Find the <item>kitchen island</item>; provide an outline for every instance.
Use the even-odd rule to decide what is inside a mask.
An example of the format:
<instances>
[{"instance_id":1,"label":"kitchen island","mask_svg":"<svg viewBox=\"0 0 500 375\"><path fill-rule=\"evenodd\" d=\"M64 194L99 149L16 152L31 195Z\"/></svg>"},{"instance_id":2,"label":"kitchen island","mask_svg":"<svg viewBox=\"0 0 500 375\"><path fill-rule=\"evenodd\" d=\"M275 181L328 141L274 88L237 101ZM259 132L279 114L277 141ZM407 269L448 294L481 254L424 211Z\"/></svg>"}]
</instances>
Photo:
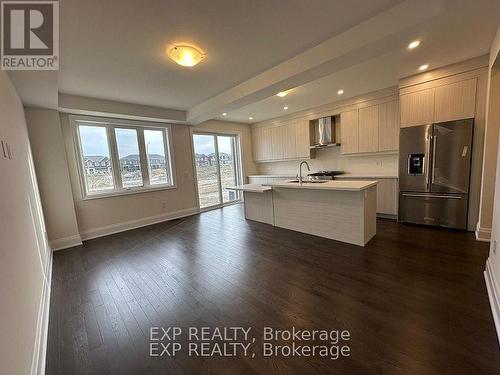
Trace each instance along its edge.
<instances>
[{"instance_id":1,"label":"kitchen island","mask_svg":"<svg viewBox=\"0 0 500 375\"><path fill-rule=\"evenodd\" d=\"M301 184L296 182L282 181L266 186L251 184L232 187L227 189L244 191L245 200L245 214L247 219L259 221L276 226L331 239L363 246L376 234L376 189L377 181L344 181L334 180L320 183L305 182Z\"/></svg>"}]
</instances>

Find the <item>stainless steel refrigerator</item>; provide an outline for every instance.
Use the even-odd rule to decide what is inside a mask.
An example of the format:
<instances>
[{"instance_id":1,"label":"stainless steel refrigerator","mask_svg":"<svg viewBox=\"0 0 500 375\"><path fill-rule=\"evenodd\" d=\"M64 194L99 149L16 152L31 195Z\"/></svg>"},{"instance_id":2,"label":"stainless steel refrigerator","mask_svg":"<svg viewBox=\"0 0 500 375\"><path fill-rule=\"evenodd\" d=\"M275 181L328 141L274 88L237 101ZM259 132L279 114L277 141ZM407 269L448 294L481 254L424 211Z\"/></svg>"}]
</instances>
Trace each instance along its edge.
<instances>
[{"instance_id":1,"label":"stainless steel refrigerator","mask_svg":"<svg viewBox=\"0 0 500 375\"><path fill-rule=\"evenodd\" d=\"M467 221L470 173L473 130L473 119L460 120L405 128L400 129L399 180L399 221L403 222L429 225L460 229L467 229Z\"/></svg>"}]
</instances>

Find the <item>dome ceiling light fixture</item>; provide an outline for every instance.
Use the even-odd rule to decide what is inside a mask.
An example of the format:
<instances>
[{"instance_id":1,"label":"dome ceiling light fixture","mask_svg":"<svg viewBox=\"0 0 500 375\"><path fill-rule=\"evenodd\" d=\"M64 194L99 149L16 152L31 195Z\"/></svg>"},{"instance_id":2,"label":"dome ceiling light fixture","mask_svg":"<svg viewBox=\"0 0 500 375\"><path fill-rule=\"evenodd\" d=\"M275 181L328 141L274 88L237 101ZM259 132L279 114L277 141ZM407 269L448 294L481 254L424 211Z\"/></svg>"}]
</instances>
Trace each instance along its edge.
<instances>
[{"instance_id":1,"label":"dome ceiling light fixture","mask_svg":"<svg viewBox=\"0 0 500 375\"><path fill-rule=\"evenodd\" d=\"M196 65L204 58L204 54L201 51L194 47L186 45L176 45L168 50L168 57L178 64L182 66L188 67L192 67Z\"/></svg>"}]
</instances>

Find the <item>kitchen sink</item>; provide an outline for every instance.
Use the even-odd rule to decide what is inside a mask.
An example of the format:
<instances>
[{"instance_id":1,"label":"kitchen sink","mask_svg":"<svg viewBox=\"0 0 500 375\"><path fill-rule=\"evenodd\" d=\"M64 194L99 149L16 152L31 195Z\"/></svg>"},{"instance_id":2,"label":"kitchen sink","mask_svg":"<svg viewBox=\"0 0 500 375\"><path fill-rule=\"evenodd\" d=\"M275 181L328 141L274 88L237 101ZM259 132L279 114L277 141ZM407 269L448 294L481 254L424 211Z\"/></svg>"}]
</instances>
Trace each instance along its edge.
<instances>
[{"instance_id":1,"label":"kitchen sink","mask_svg":"<svg viewBox=\"0 0 500 375\"><path fill-rule=\"evenodd\" d=\"M302 183L325 183L329 180L303 180ZM299 180L289 180L288 183L299 183Z\"/></svg>"}]
</instances>

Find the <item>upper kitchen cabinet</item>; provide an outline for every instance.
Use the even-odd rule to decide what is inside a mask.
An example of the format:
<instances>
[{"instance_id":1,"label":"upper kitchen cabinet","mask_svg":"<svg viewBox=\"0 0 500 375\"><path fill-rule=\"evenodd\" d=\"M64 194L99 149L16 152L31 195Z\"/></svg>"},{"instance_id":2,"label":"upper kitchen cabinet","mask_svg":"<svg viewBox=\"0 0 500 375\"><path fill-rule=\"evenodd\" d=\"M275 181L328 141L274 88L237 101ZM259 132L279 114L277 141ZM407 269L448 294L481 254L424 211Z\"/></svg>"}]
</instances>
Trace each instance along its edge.
<instances>
[{"instance_id":1,"label":"upper kitchen cabinet","mask_svg":"<svg viewBox=\"0 0 500 375\"><path fill-rule=\"evenodd\" d=\"M340 117L341 125L341 153L344 154L355 153L359 152L359 128L358 109L353 110L341 113Z\"/></svg>"},{"instance_id":2,"label":"upper kitchen cabinet","mask_svg":"<svg viewBox=\"0 0 500 375\"><path fill-rule=\"evenodd\" d=\"M295 133L296 139L295 158L311 158L311 152L310 147L311 143L310 124L308 119L298 119L295 124Z\"/></svg>"},{"instance_id":3,"label":"upper kitchen cabinet","mask_svg":"<svg viewBox=\"0 0 500 375\"><path fill-rule=\"evenodd\" d=\"M399 131L400 127L399 120L399 103L396 99L396 101L387 102L379 105L378 116L379 114L379 120L378 141L379 151L397 151L399 148Z\"/></svg>"},{"instance_id":4,"label":"upper kitchen cabinet","mask_svg":"<svg viewBox=\"0 0 500 375\"><path fill-rule=\"evenodd\" d=\"M340 117L341 127L341 154L369 153L397 151L399 147L399 102L396 100L375 105L361 108L341 113Z\"/></svg>"},{"instance_id":5,"label":"upper kitchen cabinet","mask_svg":"<svg viewBox=\"0 0 500 375\"><path fill-rule=\"evenodd\" d=\"M263 149L262 132L262 128L255 128L251 130L253 154L254 161L263 160Z\"/></svg>"},{"instance_id":6,"label":"upper kitchen cabinet","mask_svg":"<svg viewBox=\"0 0 500 375\"><path fill-rule=\"evenodd\" d=\"M436 87L435 92L435 109L434 122L442 122L474 117L475 113L476 85L476 78L466 80L442 86Z\"/></svg>"},{"instance_id":7,"label":"upper kitchen cabinet","mask_svg":"<svg viewBox=\"0 0 500 375\"><path fill-rule=\"evenodd\" d=\"M310 133L309 120L305 119L298 120L292 120L279 126L265 126L252 129L252 140L254 152L254 159L256 162L277 161L304 158L311 158L310 147Z\"/></svg>"},{"instance_id":8,"label":"upper kitchen cabinet","mask_svg":"<svg viewBox=\"0 0 500 375\"><path fill-rule=\"evenodd\" d=\"M277 127L273 127L270 129L271 135L271 160L280 160L284 159L284 126L279 126Z\"/></svg>"},{"instance_id":9,"label":"upper kitchen cabinet","mask_svg":"<svg viewBox=\"0 0 500 375\"><path fill-rule=\"evenodd\" d=\"M401 127L417 126L425 124L449 121L475 117L475 111L477 78L473 78L451 83L443 84L435 84L434 87L419 90L420 85L411 88L419 91L408 92L408 89L400 95Z\"/></svg>"},{"instance_id":10,"label":"upper kitchen cabinet","mask_svg":"<svg viewBox=\"0 0 500 375\"><path fill-rule=\"evenodd\" d=\"M424 124L432 123L434 119L434 106L435 88L427 89L419 91L401 95L400 98L401 123L401 127L405 127L416 126Z\"/></svg>"},{"instance_id":11,"label":"upper kitchen cabinet","mask_svg":"<svg viewBox=\"0 0 500 375\"><path fill-rule=\"evenodd\" d=\"M291 159L296 158L297 153L296 149L297 141L296 137L297 131L297 124L298 123L294 122L287 126L283 126L283 159Z\"/></svg>"},{"instance_id":12,"label":"upper kitchen cabinet","mask_svg":"<svg viewBox=\"0 0 500 375\"><path fill-rule=\"evenodd\" d=\"M358 152L361 153L375 152L379 151L379 105L367 107L359 109L358 120L358 130L359 134L358 145Z\"/></svg>"}]
</instances>

